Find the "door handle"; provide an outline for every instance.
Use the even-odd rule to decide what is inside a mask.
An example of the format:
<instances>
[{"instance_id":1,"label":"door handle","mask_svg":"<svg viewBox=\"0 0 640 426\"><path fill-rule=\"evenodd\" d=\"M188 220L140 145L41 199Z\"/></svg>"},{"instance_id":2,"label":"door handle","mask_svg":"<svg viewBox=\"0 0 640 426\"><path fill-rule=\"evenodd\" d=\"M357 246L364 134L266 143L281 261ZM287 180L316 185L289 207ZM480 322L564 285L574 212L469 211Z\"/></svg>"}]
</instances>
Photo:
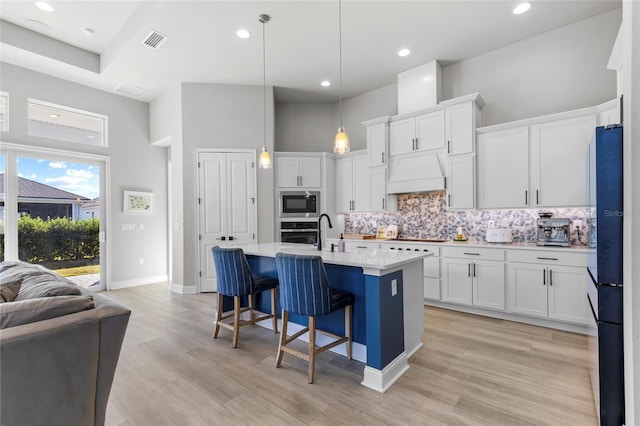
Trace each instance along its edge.
<instances>
[{"instance_id":1,"label":"door handle","mask_svg":"<svg viewBox=\"0 0 640 426\"><path fill-rule=\"evenodd\" d=\"M382 151L381 156L382 164L386 163L385 162L385 153L383 152Z\"/></svg>"},{"instance_id":2,"label":"door handle","mask_svg":"<svg viewBox=\"0 0 640 426\"><path fill-rule=\"evenodd\" d=\"M234 239L234 237L233 236L229 236L228 239L229 241L233 241Z\"/></svg>"},{"instance_id":3,"label":"door handle","mask_svg":"<svg viewBox=\"0 0 640 426\"><path fill-rule=\"evenodd\" d=\"M467 252L462 253L465 255L469 255L480 256L480 253L475 253Z\"/></svg>"},{"instance_id":4,"label":"door handle","mask_svg":"<svg viewBox=\"0 0 640 426\"><path fill-rule=\"evenodd\" d=\"M536 204L539 205L539 190L536 190Z\"/></svg>"},{"instance_id":5,"label":"door handle","mask_svg":"<svg viewBox=\"0 0 640 426\"><path fill-rule=\"evenodd\" d=\"M303 186L303 181L302 176L298 177L300 178L300 186Z\"/></svg>"},{"instance_id":6,"label":"door handle","mask_svg":"<svg viewBox=\"0 0 640 426\"><path fill-rule=\"evenodd\" d=\"M528 203L528 190L525 190L525 205L529 204Z\"/></svg>"},{"instance_id":7,"label":"door handle","mask_svg":"<svg viewBox=\"0 0 640 426\"><path fill-rule=\"evenodd\" d=\"M543 272L543 286L546 285L546 270L541 271Z\"/></svg>"},{"instance_id":8,"label":"door handle","mask_svg":"<svg viewBox=\"0 0 640 426\"><path fill-rule=\"evenodd\" d=\"M226 241L226 237L224 236L216 238L216 240Z\"/></svg>"},{"instance_id":9,"label":"door handle","mask_svg":"<svg viewBox=\"0 0 640 426\"><path fill-rule=\"evenodd\" d=\"M553 270L549 269L549 286L550 286L554 285L552 283L552 271Z\"/></svg>"},{"instance_id":10,"label":"door handle","mask_svg":"<svg viewBox=\"0 0 640 426\"><path fill-rule=\"evenodd\" d=\"M382 202L382 209L384 210L386 209L385 202L386 201L383 197Z\"/></svg>"},{"instance_id":11,"label":"door handle","mask_svg":"<svg viewBox=\"0 0 640 426\"><path fill-rule=\"evenodd\" d=\"M415 150L418 150L419 148L419 138L415 138Z\"/></svg>"},{"instance_id":12,"label":"door handle","mask_svg":"<svg viewBox=\"0 0 640 426\"><path fill-rule=\"evenodd\" d=\"M447 152L449 155L450 151L450 140L447 140Z\"/></svg>"},{"instance_id":13,"label":"door handle","mask_svg":"<svg viewBox=\"0 0 640 426\"><path fill-rule=\"evenodd\" d=\"M451 196L452 195L448 194L448 207L452 206L451 205Z\"/></svg>"},{"instance_id":14,"label":"door handle","mask_svg":"<svg viewBox=\"0 0 640 426\"><path fill-rule=\"evenodd\" d=\"M477 264L473 263L473 277L476 277L476 265Z\"/></svg>"},{"instance_id":15,"label":"door handle","mask_svg":"<svg viewBox=\"0 0 640 426\"><path fill-rule=\"evenodd\" d=\"M468 263L468 277L472 276L471 275L471 265L472 264Z\"/></svg>"}]
</instances>

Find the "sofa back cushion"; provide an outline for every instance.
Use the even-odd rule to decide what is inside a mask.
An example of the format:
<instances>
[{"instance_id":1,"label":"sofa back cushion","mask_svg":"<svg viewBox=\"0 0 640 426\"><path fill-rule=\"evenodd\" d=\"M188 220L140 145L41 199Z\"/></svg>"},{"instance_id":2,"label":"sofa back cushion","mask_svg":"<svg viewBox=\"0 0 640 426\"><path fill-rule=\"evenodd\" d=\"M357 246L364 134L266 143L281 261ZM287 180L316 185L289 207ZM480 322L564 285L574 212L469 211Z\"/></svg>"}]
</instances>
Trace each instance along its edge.
<instances>
[{"instance_id":1,"label":"sofa back cushion","mask_svg":"<svg viewBox=\"0 0 640 426\"><path fill-rule=\"evenodd\" d=\"M2 329L58 317L86 310L93 309L95 306L92 295L84 295L82 296L71 296L45 297L0 304L0 329Z\"/></svg>"},{"instance_id":2,"label":"sofa back cushion","mask_svg":"<svg viewBox=\"0 0 640 426\"><path fill-rule=\"evenodd\" d=\"M0 281L0 303L11 302L15 300L18 294L20 288L22 284L22 279L17 279L8 282Z\"/></svg>"},{"instance_id":3,"label":"sofa back cushion","mask_svg":"<svg viewBox=\"0 0 640 426\"><path fill-rule=\"evenodd\" d=\"M36 298L45 297L69 295L81 295L81 288L69 280L41 266L18 261L6 261L0 264L0 282L8 282L22 279L22 285L15 300L18 301Z\"/></svg>"}]
</instances>

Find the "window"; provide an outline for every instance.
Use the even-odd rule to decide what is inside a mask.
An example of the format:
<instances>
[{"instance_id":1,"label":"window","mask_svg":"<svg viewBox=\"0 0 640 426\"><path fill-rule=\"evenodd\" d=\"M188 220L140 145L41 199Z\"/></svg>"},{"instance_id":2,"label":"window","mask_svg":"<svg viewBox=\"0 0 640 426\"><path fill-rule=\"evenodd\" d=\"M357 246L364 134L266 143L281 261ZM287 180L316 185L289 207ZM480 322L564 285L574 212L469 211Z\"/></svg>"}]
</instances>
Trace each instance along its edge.
<instances>
[{"instance_id":1,"label":"window","mask_svg":"<svg viewBox=\"0 0 640 426\"><path fill-rule=\"evenodd\" d=\"M0 92L0 131L9 131L9 94L5 92Z\"/></svg>"},{"instance_id":2,"label":"window","mask_svg":"<svg viewBox=\"0 0 640 426\"><path fill-rule=\"evenodd\" d=\"M41 101L33 99L28 99L28 135L34 136L103 147L107 147L107 116Z\"/></svg>"}]
</instances>

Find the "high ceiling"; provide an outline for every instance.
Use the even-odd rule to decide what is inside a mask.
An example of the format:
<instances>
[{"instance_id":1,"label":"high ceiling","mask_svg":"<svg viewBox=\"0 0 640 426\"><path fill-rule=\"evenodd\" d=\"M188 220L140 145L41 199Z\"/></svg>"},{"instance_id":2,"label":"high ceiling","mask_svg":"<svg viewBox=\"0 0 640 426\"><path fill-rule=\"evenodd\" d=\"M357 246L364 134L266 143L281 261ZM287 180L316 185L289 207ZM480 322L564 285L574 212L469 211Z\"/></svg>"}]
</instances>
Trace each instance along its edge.
<instances>
[{"instance_id":1,"label":"high ceiling","mask_svg":"<svg viewBox=\"0 0 640 426\"><path fill-rule=\"evenodd\" d=\"M263 85L262 26L257 20L260 13L270 14L272 20L265 26L266 62L266 84L276 86L276 101L334 102L338 99L339 74L338 1L86 1L49 1L55 9L52 13L40 10L33 1L4 1L0 2L0 17L4 21L0 55L2 61L53 75L112 92L118 84L147 91L137 99L150 102L168 88L182 82ZM533 1L531 9L521 16L511 13L518 1L367 1L343 0L342 7L343 97L347 98L396 82L397 73L434 60L439 60L444 65L481 54L572 23L621 7L621 0L559 0ZM37 52L33 46L50 46L42 35L75 46L72 52L96 59L96 69L72 64L69 46L59 44ZM153 29L169 37L157 50L141 44ZM252 37L242 40L234 34L241 28L247 29ZM410 48L411 54L403 58L396 54L400 48ZM331 80L331 87L321 87L322 80ZM85 28L93 30L93 36L86 35ZM36 44L25 41L33 37Z\"/></svg>"}]
</instances>

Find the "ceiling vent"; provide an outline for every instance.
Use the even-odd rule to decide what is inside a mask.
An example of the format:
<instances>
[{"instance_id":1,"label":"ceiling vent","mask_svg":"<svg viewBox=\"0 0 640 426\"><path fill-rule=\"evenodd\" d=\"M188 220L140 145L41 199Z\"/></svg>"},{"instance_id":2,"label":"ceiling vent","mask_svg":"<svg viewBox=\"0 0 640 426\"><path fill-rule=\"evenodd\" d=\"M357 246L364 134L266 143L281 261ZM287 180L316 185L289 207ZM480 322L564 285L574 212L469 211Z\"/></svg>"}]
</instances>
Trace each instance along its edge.
<instances>
[{"instance_id":1,"label":"ceiling vent","mask_svg":"<svg viewBox=\"0 0 640 426\"><path fill-rule=\"evenodd\" d=\"M116 92L126 96L136 98L140 98L149 92L147 91L149 90L138 87L122 83L120 83L112 89Z\"/></svg>"},{"instance_id":2,"label":"ceiling vent","mask_svg":"<svg viewBox=\"0 0 640 426\"><path fill-rule=\"evenodd\" d=\"M168 37L154 30L152 30L145 38L142 43L142 44L150 47L156 49L160 47L168 38Z\"/></svg>"}]
</instances>

